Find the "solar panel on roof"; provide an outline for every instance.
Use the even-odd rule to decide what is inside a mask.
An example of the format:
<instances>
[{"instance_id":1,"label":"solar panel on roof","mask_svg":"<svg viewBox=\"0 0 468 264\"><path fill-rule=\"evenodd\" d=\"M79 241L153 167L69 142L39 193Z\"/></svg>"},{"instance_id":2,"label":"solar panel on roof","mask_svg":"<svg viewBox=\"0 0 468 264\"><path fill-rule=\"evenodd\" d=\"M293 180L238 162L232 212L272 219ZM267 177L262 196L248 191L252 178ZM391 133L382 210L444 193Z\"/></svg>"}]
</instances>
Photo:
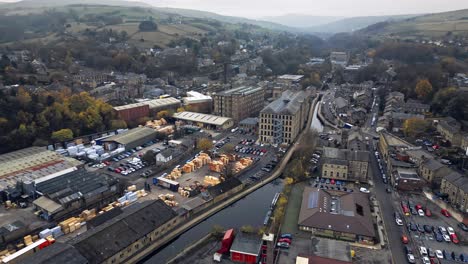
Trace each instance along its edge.
<instances>
[{"instance_id":1,"label":"solar panel on roof","mask_svg":"<svg viewBox=\"0 0 468 264\"><path fill-rule=\"evenodd\" d=\"M308 201L308 207L309 209L313 208L317 208L318 206L318 199L319 197L318 192L313 192L309 194Z\"/></svg>"}]
</instances>

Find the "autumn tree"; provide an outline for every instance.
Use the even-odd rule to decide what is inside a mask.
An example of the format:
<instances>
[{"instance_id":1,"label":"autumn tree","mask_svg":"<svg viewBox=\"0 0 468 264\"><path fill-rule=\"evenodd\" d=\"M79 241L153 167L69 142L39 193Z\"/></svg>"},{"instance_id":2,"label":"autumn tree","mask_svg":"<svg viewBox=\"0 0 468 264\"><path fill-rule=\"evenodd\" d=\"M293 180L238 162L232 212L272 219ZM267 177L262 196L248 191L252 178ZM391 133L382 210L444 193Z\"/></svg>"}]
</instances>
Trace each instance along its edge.
<instances>
[{"instance_id":1,"label":"autumn tree","mask_svg":"<svg viewBox=\"0 0 468 264\"><path fill-rule=\"evenodd\" d=\"M158 119L170 117L171 115L171 113L167 110L161 110L163 111L159 111L156 115L157 120Z\"/></svg>"},{"instance_id":2,"label":"autumn tree","mask_svg":"<svg viewBox=\"0 0 468 264\"><path fill-rule=\"evenodd\" d=\"M419 99L425 100L429 99L430 94L431 95L433 88L430 82L426 79L423 79L419 80L416 86L415 91Z\"/></svg>"},{"instance_id":3,"label":"autumn tree","mask_svg":"<svg viewBox=\"0 0 468 264\"><path fill-rule=\"evenodd\" d=\"M32 99L30 94L22 87L21 86L18 90L16 97L20 106L25 107L26 107L31 103Z\"/></svg>"},{"instance_id":4,"label":"autumn tree","mask_svg":"<svg viewBox=\"0 0 468 264\"><path fill-rule=\"evenodd\" d=\"M429 125L428 121L425 120L420 118L408 118L403 124L403 131L407 137L416 137L420 135L426 131L428 129Z\"/></svg>"},{"instance_id":5,"label":"autumn tree","mask_svg":"<svg viewBox=\"0 0 468 264\"><path fill-rule=\"evenodd\" d=\"M54 132L52 133L51 138L54 142L61 142L73 139L73 133L71 129L65 128L67 129L62 129Z\"/></svg>"},{"instance_id":6,"label":"autumn tree","mask_svg":"<svg viewBox=\"0 0 468 264\"><path fill-rule=\"evenodd\" d=\"M181 107L177 108L177 113L183 112L186 111L184 107Z\"/></svg>"},{"instance_id":7,"label":"autumn tree","mask_svg":"<svg viewBox=\"0 0 468 264\"><path fill-rule=\"evenodd\" d=\"M213 145L213 143L210 139L206 138L201 138L203 139L198 140L197 145L197 149L206 152L211 149L212 149Z\"/></svg>"}]
</instances>

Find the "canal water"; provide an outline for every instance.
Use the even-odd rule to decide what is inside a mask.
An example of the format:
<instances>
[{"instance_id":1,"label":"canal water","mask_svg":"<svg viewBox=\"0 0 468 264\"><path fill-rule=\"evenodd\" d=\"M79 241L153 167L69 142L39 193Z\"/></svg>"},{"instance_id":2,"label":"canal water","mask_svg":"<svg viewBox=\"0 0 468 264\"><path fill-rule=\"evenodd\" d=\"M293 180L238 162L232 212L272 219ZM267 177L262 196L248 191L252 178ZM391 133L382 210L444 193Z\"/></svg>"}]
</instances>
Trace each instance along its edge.
<instances>
[{"instance_id":1,"label":"canal water","mask_svg":"<svg viewBox=\"0 0 468 264\"><path fill-rule=\"evenodd\" d=\"M320 120L319 120L317 116L318 110L319 104L320 106L321 101L318 101L315 107L312 121L311 125L311 129L314 130L315 130L320 133L324 131L324 127Z\"/></svg>"},{"instance_id":2,"label":"canal water","mask_svg":"<svg viewBox=\"0 0 468 264\"><path fill-rule=\"evenodd\" d=\"M207 235L212 229L214 225L219 225L225 228L238 228L245 225L251 225L255 227L263 226L264 220L274 196L277 192L281 192L283 188L283 184L282 180L278 179L264 186L228 207L220 211L181 235L163 248L153 253L153 254L144 264L162 264L173 258L185 248Z\"/></svg>"}]
</instances>

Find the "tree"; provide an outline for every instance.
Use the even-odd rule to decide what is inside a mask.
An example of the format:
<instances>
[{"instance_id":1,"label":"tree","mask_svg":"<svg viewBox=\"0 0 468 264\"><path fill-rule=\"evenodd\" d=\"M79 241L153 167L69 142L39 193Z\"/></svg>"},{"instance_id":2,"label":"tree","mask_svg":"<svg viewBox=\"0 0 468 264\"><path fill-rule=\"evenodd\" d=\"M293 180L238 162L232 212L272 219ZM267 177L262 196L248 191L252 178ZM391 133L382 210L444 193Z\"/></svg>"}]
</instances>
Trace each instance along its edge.
<instances>
[{"instance_id":1,"label":"tree","mask_svg":"<svg viewBox=\"0 0 468 264\"><path fill-rule=\"evenodd\" d=\"M123 120L118 120L120 119L115 120L115 119L110 121L110 129L113 130L125 128L127 128L127 125L125 121Z\"/></svg>"},{"instance_id":2,"label":"tree","mask_svg":"<svg viewBox=\"0 0 468 264\"><path fill-rule=\"evenodd\" d=\"M457 92L457 88L453 87L448 87L438 91L434 96L432 102L431 108L433 112L437 113L441 113L445 110L447 106L449 101L453 98L456 97Z\"/></svg>"},{"instance_id":3,"label":"tree","mask_svg":"<svg viewBox=\"0 0 468 264\"><path fill-rule=\"evenodd\" d=\"M420 135L426 131L428 129L429 125L428 121L425 120L420 118L412 118L405 120L405 121L403 125L403 131L407 137L416 137Z\"/></svg>"},{"instance_id":4,"label":"tree","mask_svg":"<svg viewBox=\"0 0 468 264\"><path fill-rule=\"evenodd\" d=\"M211 149L212 149L213 145L213 143L210 139L206 138L201 138L203 139L198 140L197 145L197 149L206 152Z\"/></svg>"},{"instance_id":5,"label":"tree","mask_svg":"<svg viewBox=\"0 0 468 264\"><path fill-rule=\"evenodd\" d=\"M157 119L166 118L171 116L171 113L167 110L163 110L159 112L156 115Z\"/></svg>"},{"instance_id":6,"label":"tree","mask_svg":"<svg viewBox=\"0 0 468 264\"><path fill-rule=\"evenodd\" d=\"M255 228L253 226L249 225L245 225L241 227L240 230L245 233L253 233L255 232Z\"/></svg>"},{"instance_id":7,"label":"tree","mask_svg":"<svg viewBox=\"0 0 468 264\"><path fill-rule=\"evenodd\" d=\"M227 144L223 146L222 150L224 151L222 152L229 153L227 154L233 153L235 146L235 145L231 143L227 143Z\"/></svg>"},{"instance_id":8,"label":"tree","mask_svg":"<svg viewBox=\"0 0 468 264\"><path fill-rule=\"evenodd\" d=\"M22 87L21 86L18 90L16 97L20 105L20 106L25 107L29 105L31 103L32 99L30 94Z\"/></svg>"},{"instance_id":9,"label":"tree","mask_svg":"<svg viewBox=\"0 0 468 264\"><path fill-rule=\"evenodd\" d=\"M157 31L158 27L156 23L154 21L148 20L150 21L144 21L140 22L139 26L139 30L142 31Z\"/></svg>"},{"instance_id":10,"label":"tree","mask_svg":"<svg viewBox=\"0 0 468 264\"><path fill-rule=\"evenodd\" d=\"M71 129L65 128L67 129L62 129L54 132L52 133L51 138L54 142L61 142L73 139L73 133Z\"/></svg>"},{"instance_id":11,"label":"tree","mask_svg":"<svg viewBox=\"0 0 468 264\"><path fill-rule=\"evenodd\" d=\"M423 100L431 99L428 97L431 95L433 88L429 80L425 79L420 79L422 80L419 80L416 86L415 91L418 97L419 98Z\"/></svg>"},{"instance_id":12,"label":"tree","mask_svg":"<svg viewBox=\"0 0 468 264\"><path fill-rule=\"evenodd\" d=\"M150 164L155 164L156 162L156 154L151 150L148 151L147 150L143 156L142 155L142 160Z\"/></svg>"}]
</instances>

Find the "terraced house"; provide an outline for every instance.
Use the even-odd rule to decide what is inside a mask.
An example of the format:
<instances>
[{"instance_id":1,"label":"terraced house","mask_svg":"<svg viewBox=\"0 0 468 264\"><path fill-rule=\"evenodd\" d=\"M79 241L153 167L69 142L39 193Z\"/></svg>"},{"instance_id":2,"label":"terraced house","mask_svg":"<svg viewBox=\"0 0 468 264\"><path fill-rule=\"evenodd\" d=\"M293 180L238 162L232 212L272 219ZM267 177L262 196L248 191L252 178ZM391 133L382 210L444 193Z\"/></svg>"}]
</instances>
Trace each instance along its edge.
<instances>
[{"instance_id":1,"label":"terraced house","mask_svg":"<svg viewBox=\"0 0 468 264\"><path fill-rule=\"evenodd\" d=\"M443 193L447 194L450 202L463 212L468 213L468 177L465 176L457 172L453 171L442 180L440 190Z\"/></svg>"}]
</instances>

